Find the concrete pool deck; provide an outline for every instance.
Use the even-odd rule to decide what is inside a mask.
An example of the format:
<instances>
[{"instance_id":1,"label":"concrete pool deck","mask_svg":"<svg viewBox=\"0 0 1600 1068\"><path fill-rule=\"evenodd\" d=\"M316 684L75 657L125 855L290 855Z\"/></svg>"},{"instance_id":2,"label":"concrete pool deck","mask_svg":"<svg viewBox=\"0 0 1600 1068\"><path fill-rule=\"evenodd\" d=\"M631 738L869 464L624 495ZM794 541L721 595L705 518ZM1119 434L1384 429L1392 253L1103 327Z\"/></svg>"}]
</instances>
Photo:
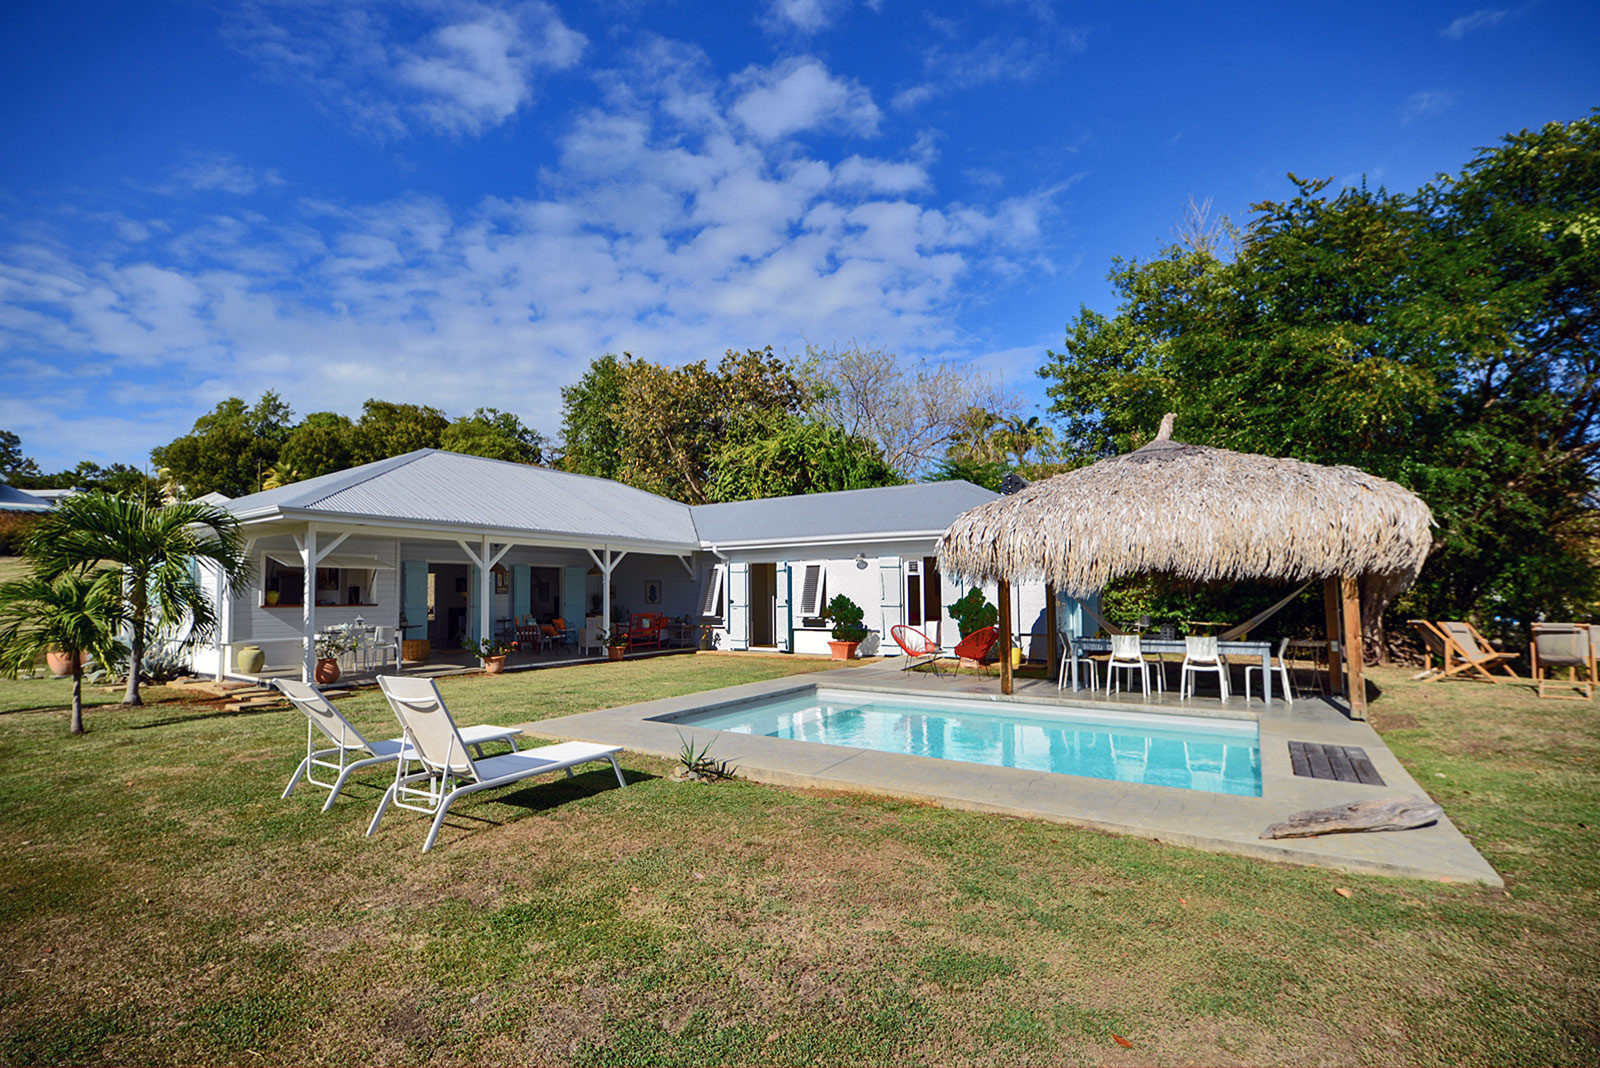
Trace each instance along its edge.
<instances>
[{"instance_id":1,"label":"concrete pool deck","mask_svg":"<svg viewBox=\"0 0 1600 1068\"><path fill-rule=\"evenodd\" d=\"M1314 698L1285 703L1206 702L1202 708L1117 700L1115 709L1245 719L1260 724L1262 797L1245 797L996 766L712 730L673 722L674 716L812 688L861 690L903 696L922 694L1000 701L996 679L905 674L895 666L874 665L820 674L794 676L524 724L528 734L617 745L632 751L674 760L686 740L712 745L711 757L731 762L740 778L782 786L881 794L968 810L1037 819L1145 837L1200 849L1355 872L1503 886L1501 879L1446 816L1432 826L1397 832L1339 834L1303 839L1260 840L1259 832L1295 812L1369 799L1427 795L1367 723L1352 721L1328 702ZM1362 747L1387 786L1376 786L1294 776L1289 760L1289 740ZM1058 693L1053 683L1020 684L1011 700L1037 711L1054 708L1105 709L1107 704Z\"/></svg>"}]
</instances>

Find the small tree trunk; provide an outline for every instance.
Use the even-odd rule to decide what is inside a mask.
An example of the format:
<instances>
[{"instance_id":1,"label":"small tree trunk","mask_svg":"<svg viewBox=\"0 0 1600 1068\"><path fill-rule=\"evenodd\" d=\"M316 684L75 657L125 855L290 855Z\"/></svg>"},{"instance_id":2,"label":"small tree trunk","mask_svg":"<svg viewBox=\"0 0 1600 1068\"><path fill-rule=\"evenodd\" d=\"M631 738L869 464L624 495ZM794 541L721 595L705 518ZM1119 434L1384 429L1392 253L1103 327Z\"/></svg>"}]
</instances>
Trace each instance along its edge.
<instances>
[{"instance_id":1,"label":"small tree trunk","mask_svg":"<svg viewBox=\"0 0 1600 1068\"><path fill-rule=\"evenodd\" d=\"M144 639L141 626L136 623L133 629L130 642L129 675L125 696L122 703L126 705L142 705L142 699L140 695L140 668L144 647Z\"/></svg>"},{"instance_id":2,"label":"small tree trunk","mask_svg":"<svg viewBox=\"0 0 1600 1068\"><path fill-rule=\"evenodd\" d=\"M84 733L81 692L82 676L82 670L79 655L73 654L73 679L71 707L70 733L74 735L80 735Z\"/></svg>"}]
</instances>

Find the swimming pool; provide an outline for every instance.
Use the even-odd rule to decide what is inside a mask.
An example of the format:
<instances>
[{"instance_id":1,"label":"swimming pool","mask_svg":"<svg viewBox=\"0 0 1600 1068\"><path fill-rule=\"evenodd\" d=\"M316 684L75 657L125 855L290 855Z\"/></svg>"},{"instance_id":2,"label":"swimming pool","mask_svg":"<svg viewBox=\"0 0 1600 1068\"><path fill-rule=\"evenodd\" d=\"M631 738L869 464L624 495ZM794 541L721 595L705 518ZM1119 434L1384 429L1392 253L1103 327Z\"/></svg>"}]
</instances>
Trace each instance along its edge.
<instances>
[{"instance_id":1,"label":"swimming pool","mask_svg":"<svg viewBox=\"0 0 1600 1068\"><path fill-rule=\"evenodd\" d=\"M812 689L670 718L675 723L719 730L886 752L1243 796L1261 796L1259 729L1254 722L1171 715L1061 709L938 697L913 697L819 687Z\"/></svg>"}]
</instances>

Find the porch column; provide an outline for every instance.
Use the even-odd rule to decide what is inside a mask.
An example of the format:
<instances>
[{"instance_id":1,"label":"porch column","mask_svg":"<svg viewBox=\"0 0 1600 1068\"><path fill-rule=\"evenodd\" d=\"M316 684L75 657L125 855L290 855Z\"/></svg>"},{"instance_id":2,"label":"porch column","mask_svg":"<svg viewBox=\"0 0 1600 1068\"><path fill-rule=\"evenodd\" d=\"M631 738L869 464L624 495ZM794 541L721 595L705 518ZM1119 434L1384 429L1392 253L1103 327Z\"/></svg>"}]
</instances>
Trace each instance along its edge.
<instances>
[{"instance_id":1,"label":"porch column","mask_svg":"<svg viewBox=\"0 0 1600 1068\"><path fill-rule=\"evenodd\" d=\"M1047 625L1047 646L1046 679L1059 670L1058 661L1059 633L1057 613L1058 607L1054 584L1046 582L1045 586Z\"/></svg>"},{"instance_id":2,"label":"porch column","mask_svg":"<svg viewBox=\"0 0 1600 1068\"><path fill-rule=\"evenodd\" d=\"M492 640L491 623L491 598L493 585L491 571L493 565L490 561L490 543L487 533L481 537L479 561L483 561L479 568L479 594L478 598L479 618L478 634L482 641Z\"/></svg>"},{"instance_id":3,"label":"porch column","mask_svg":"<svg viewBox=\"0 0 1600 1068\"><path fill-rule=\"evenodd\" d=\"M1006 696L1013 693L1011 595L1010 583L1002 578L998 583L997 597L1000 628L1001 672L1001 693Z\"/></svg>"},{"instance_id":4,"label":"porch column","mask_svg":"<svg viewBox=\"0 0 1600 1068\"><path fill-rule=\"evenodd\" d=\"M1342 636L1341 646L1346 674L1346 693L1350 706L1351 718L1363 721L1366 717L1367 702L1365 695L1363 672L1363 654L1360 627L1359 584L1356 576L1346 575L1341 577L1342 597Z\"/></svg>"},{"instance_id":5,"label":"porch column","mask_svg":"<svg viewBox=\"0 0 1600 1068\"><path fill-rule=\"evenodd\" d=\"M1334 695L1343 692L1340 650L1341 646L1341 629L1340 616L1342 596L1340 577L1332 576L1324 579L1324 601L1328 656L1329 692Z\"/></svg>"},{"instance_id":6,"label":"porch column","mask_svg":"<svg viewBox=\"0 0 1600 1068\"><path fill-rule=\"evenodd\" d=\"M301 546L303 566L303 604L302 609L303 647L302 682L309 684L314 681L315 663L315 571L318 558L317 549L317 528L313 522L308 527Z\"/></svg>"},{"instance_id":7,"label":"porch column","mask_svg":"<svg viewBox=\"0 0 1600 1068\"><path fill-rule=\"evenodd\" d=\"M585 549L596 565L601 569L602 585L602 629L609 635L613 629L611 617L611 578L614 568L629 554L625 551L616 554L608 548L603 547L599 555L592 549Z\"/></svg>"},{"instance_id":8,"label":"porch column","mask_svg":"<svg viewBox=\"0 0 1600 1068\"><path fill-rule=\"evenodd\" d=\"M216 570L216 647L217 659L213 681L220 683L224 681L227 664L231 623L231 614L227 586L222 570L219 566Z\"/></svg>"}]
</instances>

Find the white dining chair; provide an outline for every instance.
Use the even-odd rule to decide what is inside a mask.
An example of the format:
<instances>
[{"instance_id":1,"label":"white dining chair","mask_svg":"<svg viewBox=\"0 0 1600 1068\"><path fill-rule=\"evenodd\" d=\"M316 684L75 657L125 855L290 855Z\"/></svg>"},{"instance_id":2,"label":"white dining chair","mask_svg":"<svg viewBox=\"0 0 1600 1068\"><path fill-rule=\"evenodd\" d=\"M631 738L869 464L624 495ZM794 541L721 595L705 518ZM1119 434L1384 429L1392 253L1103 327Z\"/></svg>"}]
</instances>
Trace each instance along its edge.
<instances>
[{"instance_id":1,"label":"white dining chair","mask_svg":"<svg viewBox=\"0 0 1600 1068\"><path fill-rule=\"evenodd\" d=\"M1284 699L1292 705L1294 699L1291 675L1285 657L1290 639L1285 638L1280 641L1276 656L1272 660L1272 670L1279 672ZM1246 700L1249 701L1251 696L1251 672L1260 673L1263 669L1261 663L1253 662L1245 665L1245 674Z\"/></svg>"},{"instance_id":2,"label":"white dining chair","mask_svg":"<svg viewBox=\"0 0 1600 1068\"><path fill-rule=\"evenodd\" d=\"M1149 695L1150 684L1148 668L1148 663L1143 656L1139 636L1135 634L1111 635L1111 657L1108 663L1106 694L1110 696L1118 671L1126 672L1132 670L1138 670L1141 682L1141 691L1145 696Z\"/></svg>"},{"instance_id":3,"label":"white dining chair","mask_svg":"<svg viewBox=\"0 0 1600 1068\"><path fill-rule=\"evenodd\" d=\"M1229 695L1228 669L1218 650L1218 638L1214 636L1187 636L1185 640L1186 652L1181 671L1180 688L1180 700L1194 696L1193 684L1195 674L1215 672L1218 679L1221 699L1225 701Z\"/></svg>"}]
</instances>

